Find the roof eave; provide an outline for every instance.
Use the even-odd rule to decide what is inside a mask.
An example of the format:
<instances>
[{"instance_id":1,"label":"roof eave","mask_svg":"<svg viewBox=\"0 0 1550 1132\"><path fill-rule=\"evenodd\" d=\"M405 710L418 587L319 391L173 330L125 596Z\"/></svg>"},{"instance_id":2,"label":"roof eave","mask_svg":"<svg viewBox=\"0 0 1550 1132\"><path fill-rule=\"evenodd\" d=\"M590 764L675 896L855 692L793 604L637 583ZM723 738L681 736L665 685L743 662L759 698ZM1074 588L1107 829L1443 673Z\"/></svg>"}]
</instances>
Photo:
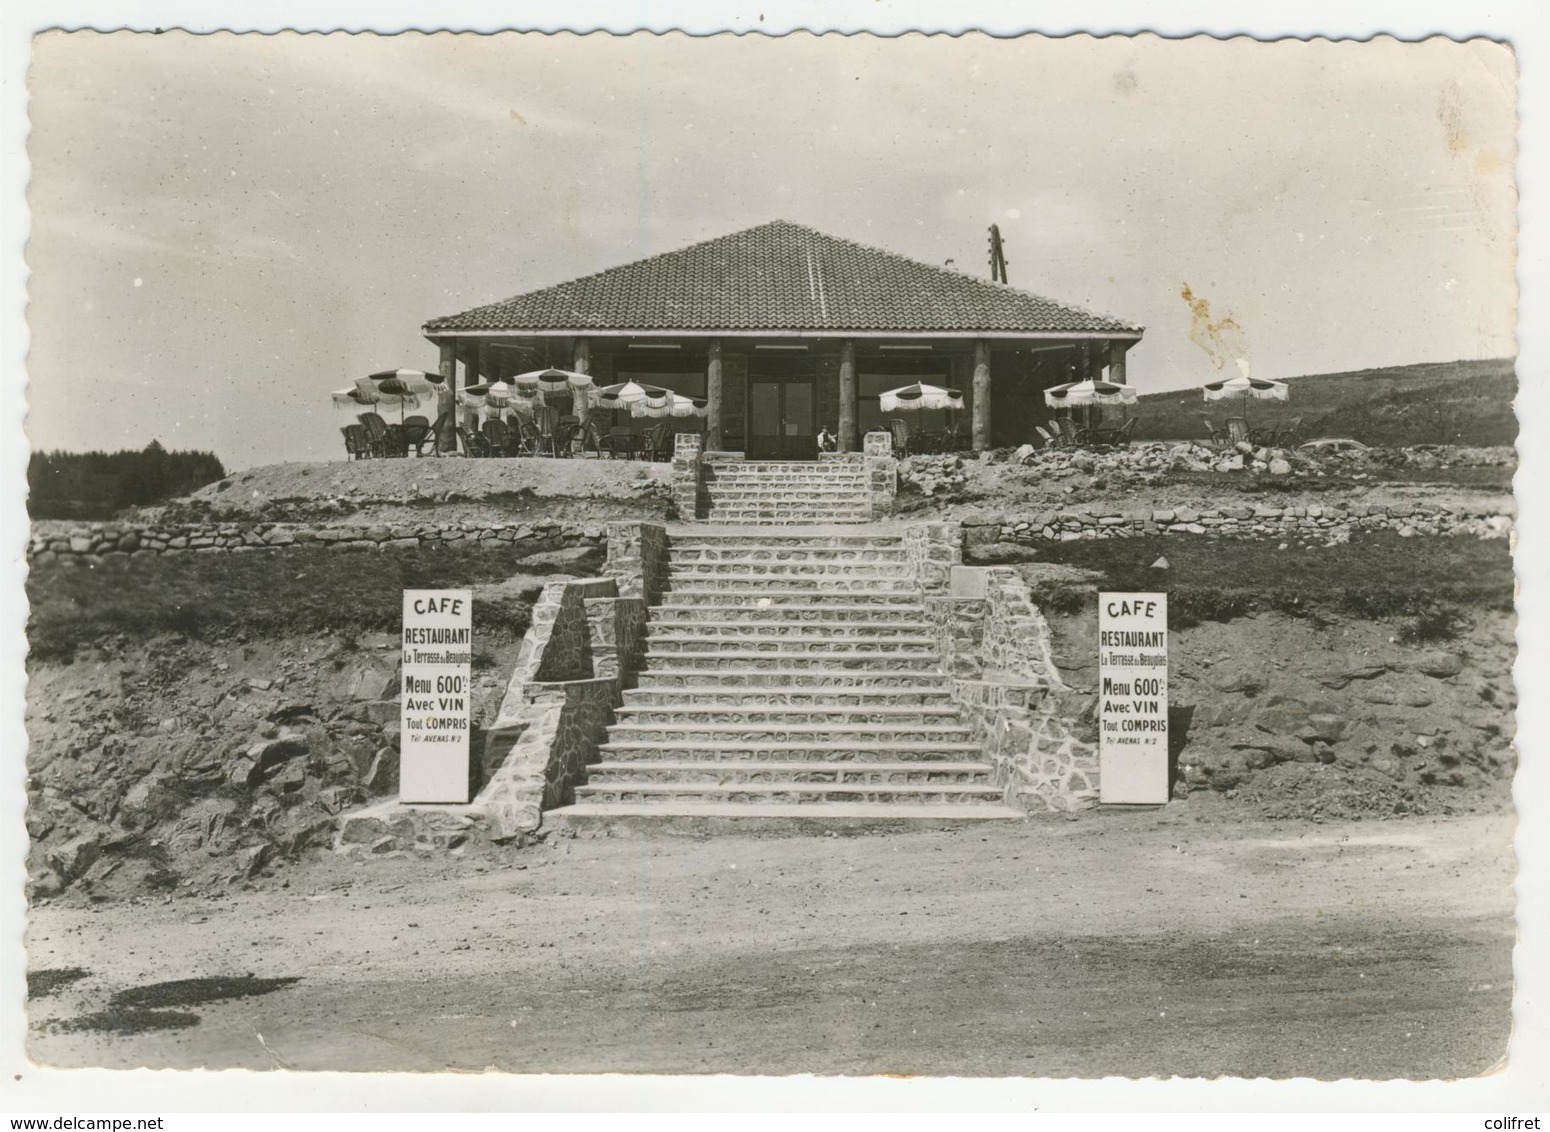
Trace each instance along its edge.
<instances>
[{"instance_id":1,"label":"roof eave","mask_svg":"<svg viewBox=\"0 0 1550 1132\"><path fill-rule=\"evenodd\" d=\"M596 337L673 338L798 338L909 339L931 338L1057 340L1140 340L1145 333L1142 327L1102 330L975 330L953 329L881 330L843 328L804 329L744 328L709 329L701 328L676 328L668 329L576 327L564 328L440 328L428 323L422 326L422 334L428 339L474 337Z\"/></svg>"}]
</instances>

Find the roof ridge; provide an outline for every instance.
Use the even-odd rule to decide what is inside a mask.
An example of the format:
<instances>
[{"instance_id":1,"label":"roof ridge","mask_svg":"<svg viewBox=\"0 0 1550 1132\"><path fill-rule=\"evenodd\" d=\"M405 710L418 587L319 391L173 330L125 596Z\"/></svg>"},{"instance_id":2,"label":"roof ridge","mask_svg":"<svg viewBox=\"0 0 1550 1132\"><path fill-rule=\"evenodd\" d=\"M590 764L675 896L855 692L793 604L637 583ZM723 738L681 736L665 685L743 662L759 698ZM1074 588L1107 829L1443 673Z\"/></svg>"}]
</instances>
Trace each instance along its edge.
<instances>
[{"instance_id":1,"label":"roof ridge","mask_svg":"<svg viewBox=\"0 0 1550 1132\"><path fill-rule=\"evenodd\" d=\"M923 267L954 278L1033 299L1096 318L1106 319L1136 330L1144 329L1116 316L1060 300L1020 287L978 276L962 270L929 263L880 246L847 237L834 236L807 225L793 223L794 226L821 237L875 254L879 254L918 267ZM792 223L777 220L775 223Z\"/></svg>"}]
</instances>

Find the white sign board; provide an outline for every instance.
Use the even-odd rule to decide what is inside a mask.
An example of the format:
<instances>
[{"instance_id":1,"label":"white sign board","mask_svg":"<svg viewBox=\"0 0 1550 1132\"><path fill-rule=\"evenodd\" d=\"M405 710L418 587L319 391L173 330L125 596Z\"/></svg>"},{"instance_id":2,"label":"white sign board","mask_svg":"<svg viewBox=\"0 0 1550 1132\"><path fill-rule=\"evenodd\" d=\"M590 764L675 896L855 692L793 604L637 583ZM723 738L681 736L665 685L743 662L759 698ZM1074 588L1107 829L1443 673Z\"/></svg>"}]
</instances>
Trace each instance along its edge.
<instances>
[{"instance_id":1,"label":"white sign board","mask_svg":"<svg viewBox=\"0 0 1550 1132\"><path fill-rule=\"evenodd\" d=\"M400 800L406 803L467 803L470 799L470 740L471 590L405 590L403 602L402 669L400 748Z\"/></svg>"},{"instance_id":2,"label":"white sign board","mask_svg":"<svg viewBox=\"0 0 1550 1132\"><path fill-rule=\"evenodd\" d=\"M1168 626L1166 593L1099 593L1099 653L1100 801L1105 804L1159 804L1169 801L1168 716Z\"/></svg>"}]
</instances>

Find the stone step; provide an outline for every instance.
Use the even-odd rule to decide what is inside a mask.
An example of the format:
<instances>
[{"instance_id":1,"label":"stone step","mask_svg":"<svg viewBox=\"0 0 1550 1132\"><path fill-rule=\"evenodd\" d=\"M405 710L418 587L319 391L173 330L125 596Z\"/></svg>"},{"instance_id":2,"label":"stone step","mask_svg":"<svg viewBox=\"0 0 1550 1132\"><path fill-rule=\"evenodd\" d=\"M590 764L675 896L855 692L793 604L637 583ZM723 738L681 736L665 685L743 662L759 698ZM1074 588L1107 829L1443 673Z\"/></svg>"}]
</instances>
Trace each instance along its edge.
<instances>
[{"instance_id":1,"label":"stone step","mask_svg":"<svg viewBox=\"0 0 1550 1132\"><path fill-rule=\"evenodd\" d=\"M953 783L902 785L759 783L755 782L731 784L654 782L611 785L581 785L574 790L577 803L632 803L649 805L660 802L772 803L805 805L831 802L957 806L1002 805L1004 792L995 786Z\"/></svg>"},{"instance_id":2,"label":"stone step","mask_svg":"<svg viewBox=\"0 0 1550 1132\"><path fill-rule=\"evenodd\" d=\"M645 672L656 675L719 672L723 669L797 673L809 670L856 674L867 673L878 675L904 673L941 676L939 660L934 654L883 654L854 650L805 653L788 650L760 652L746 649L663 654L647 651Z\"/></svg>"},{"instance_id":3,"label":"stone step","mask_svg":"<svg viewBox=\"0 0 1550 1132\"><path fill-rule=\"evenodd\" d=\"M953 703L888 706L878 705L823 705L815 702L807 705L748 705L746 695L739 695L740 704L707 705L697 697L685 696L679 703L664 699L654 704L629 702L615 710L615 718L620 724L701 726L706 725L789 727L798 724L816 724L832 728L845 728L871 724L919 729L923 725L960 723L959 708Z\"/></svg>"},{"instance_id":4,"label":"stone step","mask_svg":"<svg viewBox=\"0 0 1550 1132\"><path fill-rule=\"evenodd\" d=\"M682 546L675 542L670 544L669 563L676 566L770 564L840 566L856 569L864 569L874 565L910 564L907 552L903 545L883 545L864 547L809 547L794 539L784 545L735 544L720 546Z\"/></svg>"},{"instance_id":5,"label":"stone step","mask_svg":"<svg viewBox=\"0 0 1550 1132\"><path fill-rule=\"evenodd\" d=\"M987 764L972 762L798 762L768 763L744 761L725 762L655 760L595 763L587 768L587 784L612 786L660 782L727 785L745 783L774 784L815 784L885 786L934 784L960 784L992 786L993 769Z\"/></svg>"},{"instance_id":6,"label":"stone step","mask_svg":"<svg viewBox=\"0 0 1550 1132\"><path fill-rule=\"evenodd\" d=\"M865 461L859 459L846 461L768 461L764 460L723 462L711 461L706 464L706 470L716 474L747 474L759 476L817 474L828 472L840 474L840 470L855 472L856 468L865 470Z\"/></svg>"},{"instance_id":7,"label":"stone step","mask_svg":"<svg viewBox=\"0 0 1550 1132\"><path fill-rule=\"evenodd\" d=\"M669 659L682 655L766 655L841 656L850 658L919 656L936 657L939 651L935 639L930 637L898 637L879 640L858 637L836 638L821 636L786 636L763 638L749 636L723 637L694 633L678 637L656 636L648 638L647 657Z\"/></svg>"},{"instance_id":8,"label":"stone step","mask_svg":"<svg viewBox=\"0 0 1550 1132\"><path fill-rule=\"evenodd\" d=\"M757 512L739 512L725 513L717 511L707 517L712 521L734 521L744 524L755 524L794 528L817 524L853 523L860 525L871 521L870 510L864 513L858 512L852 515L838 515L832 512L776 515Z\"/></svg>"},{"instance_id":9,"label":"stone step","mask_svg":"<svg viewBox=\"0 0 1550 1132\"><path fill-rule=\"evenodd\" d=\"M803 585L809 580L827 581L831 579L851 584L864 581L889 582L901 580L912 581L914 572L911 564L903 561L857 564L838 562L826 563L765 561L738 562L734 561L683 563L670 559L668 574L669 581L674 584L708 580L742 579L758 583L802 580Z\"/></svg>"},{"instance_id":10,"label":"stone step","mask_svg":"<svg viewBox=\"0 0 1550 1132\"><path fill-rule=\"evenodd\" d=\"M923 606L906 598L895 600L874 600L863 603L837 600L825 601L770 600L764 604L756 604L770 595L742 595L742 600L711 601L702 599L709 597L731 598L740 595L695 595L695 601L666 603L652 608L647 627L722 623L791 625L800 624L825 624L882 625L895 624L926 625ZM817 599L823 595L800 595ZM890 599L899 595L884 595Z\"/></svg>"},{"instance_id":11,"label":"stone step","mask_svg":"<svg viewBox=\"0 0 1550 1132\"><path fill-rule=\"evenodd\" d=\"M728 688L720 684L691 683L660 688L643 686L623 691L624 712L670 710L686 713L726 710L773 713L788 710L795 714L806 712L856 711L864 715L875 711L922 709L958 712L947 687L934 685L864 688L836 686L786 687L765 686L753 697L745 688Z\"/></svg>"},{"instance_id":12,"label":"stone step","mask_svg":"<svg viewBox=\"0 0 1550 1132\"><path fill-rule=\"evenodd\" d=\"M645 630L649 641L675 642L693 640L740 640L757 641L808 637L831 640L919 640L928 643L936 641L923 620L903 620L864 622L772 619L765 621L726 621L674 619L648 622Z\"/></svg>"},{"instance_id":13,"label":"stone step","mask_svg":"<svg viewBox=\"0 0 1550 1132\"><path fill-rule=\"evenodd\" d=\"M755 597L800 593L809 596L819 593L829 596L844 594L894 594L920 597L919 583L912 577L892 577L828 575L804 576L785 574L704 575L675 575L670 576L667 591L676 597L703 592L728 592Z\"/></svg>"},{"instance_id":14,"label":"stone step","mask_svg":"<svg viewBox=\"0 0 1550 1132\"><path fill-rule=\"evenodd\" d=\"M865 689L909 691L917 693L936 693L946 686L946 677L939 674L914 671L877 671L865 668L850 670L817 667L800 670L740 666L736 668L685 669L654 668L641 672L637 678L637 687L644 689L670 689L710 685L723 689L751 689L763 703L767 692L808 689Z\"/></svg>"},{"instance_id":15,"label":"stone step","mask_svg":"<svg viewBox=\"0 0 1550 1132\"><path fill-rule=\"evenodd\" d=\"M711 834L751 832L809 835L825 831L870 831L973 826L986 821L1024 820L1026 814L1006 804L946 805L833 802L818 804L695 802L670 802L656 800L647 804L587 802L554 809L544 814L545 827L583 831L606 829L611 836L674 835L701 838Z\"/></svg>"},{"instance_id":16,"label":"stone step","mask_svg":"<svg viewBox=\"0 0 1550 1132\"><path fill-rule=\"evenodd\" d=\"M697 723L692 722L658 723L631 720L608 725L609 742L640 744L698 742L727 743L809 743L819 739L834 745L867 745L920 742L947 742L973 744L973 735L969 727L957 719L928 723L755 723L731 722Z\"/></svg>"},{"instance_id":17,"label":"stone step","mask_svg":"<svg viewBox=\"0 0 1550 1132\"><path fill-rule=\"evenodd\" d=\"M713 498L785 499L795 492L800 492L809 497L826 500L861 497L870 497L870 489L866 480L859 478L847 481L800 479L729 481L712 478L705 481L704 490Z\"/></svg>"},{"instance_id":18,"label":"stone step","mask_svg":"<svg viewBox=\"0 0 1550 1132\"><path fill-rule=\"evenodd\" d=\"M907 550L902 540L898 535L880 535L857 532L835 532L815 533L753 528L712 533L675 533L669 537L669 551L688 550L726 550L736 548L759 550Z\"/></svg>"},{"instance_id":19,"label":"stone step","mask_svg":"<svg viewBox=\"0 0 1550 1132\"><path fill-rule=\"evenodd\" d=\"M805 503L795 503L784 506L770 504L753 508L741 506L711 504L707 511L707 520L718 522L734 522L746 525L782 525L793 528L810 525L861 524L869 523L872 518L870 507L854 506L814 507Z\"/></svg>"},{"instance_id":20,"label":"stone step","mask_svg":"<svg viewBox=\"0 0 1550 1132\"><path fill-rule=\"evenodd\" d=\"M913 742L900 741L857 743L821 742L816 737L793 742L688 740L637 742L612 739L598 746L603 761L626 761L637 760L805 762L976 761L983 757L982 746L971 741L941 739Z\"/></svg>"}]
</instances>

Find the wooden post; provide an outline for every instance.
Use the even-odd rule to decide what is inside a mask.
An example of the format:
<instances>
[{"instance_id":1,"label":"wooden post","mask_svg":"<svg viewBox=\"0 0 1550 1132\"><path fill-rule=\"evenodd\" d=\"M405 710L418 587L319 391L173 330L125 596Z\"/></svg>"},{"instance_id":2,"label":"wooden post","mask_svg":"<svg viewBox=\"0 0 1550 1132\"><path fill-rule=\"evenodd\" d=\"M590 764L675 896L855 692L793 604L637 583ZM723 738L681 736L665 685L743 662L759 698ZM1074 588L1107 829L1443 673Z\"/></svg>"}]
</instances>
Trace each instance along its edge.
<instances>
[{"instance_id":1,"label":"wooden post","mask_svg":"<svg viewBox=\"0 0 1550 1132\"><path fill-rule=\"evenodd\" d=\"M1110 342L1109 347L1109 380L1117 384L1127 384L1126 353L1131 343L1125 342Z\"/></svg>"},{"instance_id":2,"label":"wooden post","mask_svg":"<svg viewBox=\"0 0 1550 1132\"><path fill-rule=\"evenodd\" d=\"M847 340L842 342L839 364L838 426L837 449L843 453L860 451L860 440L858 432L858 386L854 342Z\"/></svg>"},{"instance_id":3,"label":"wooden post","mask_svg":"<svg viewBox=\"0 0 1550 1132\"><path fill-rule=\"evenodd\" d=\"M454 423L457 419L456 395L457 388L456 339L444 338L438 341L440 356L439 371L444 380L444 384L450 395L449 407ZM456 435L451 429L445 429L437 438L436 442L438 451L456 452ZM440 403L438 399L438 416L440 409Z\"/></svg>"},{"instance_id":4,"label":"wooden post","mask_svg":"<svg viewBox=\"0 0 1550 1132\"><path fill-rule=\"evenodd\" d=\"M973 399L971 437L972 446L975 451L984 451L992 447L991 381L989 344L985 339L975 339L974 344L974 366L972 382L972 393Z\"/></svg>"},{"instance_id":5,"label":"wooden post","mask_svg":"<svg viewBox=\"0 0 1550 1132\"><path fill-rule=\"evenodd\" d=\"M574 342L572 370L577 373L590 374L591 364L590 341L585 337L577 337ZM573 390L573 408L578 421L584 425L590 418L590 407L587 390Z\"/></svg>"},{"instance_id":6,"label":"wooden post","mask_svg":"<svg viewBox=\"0 0 1550 1132\"><path fill-rule=\"evenodd\" d=\"M707 418L705 451L721 451L723 442L722 401L722 379L723 375L722 344L721 339L711 339L708 344L706 396L707 400Z\"/></svg>"}]
</instances>

